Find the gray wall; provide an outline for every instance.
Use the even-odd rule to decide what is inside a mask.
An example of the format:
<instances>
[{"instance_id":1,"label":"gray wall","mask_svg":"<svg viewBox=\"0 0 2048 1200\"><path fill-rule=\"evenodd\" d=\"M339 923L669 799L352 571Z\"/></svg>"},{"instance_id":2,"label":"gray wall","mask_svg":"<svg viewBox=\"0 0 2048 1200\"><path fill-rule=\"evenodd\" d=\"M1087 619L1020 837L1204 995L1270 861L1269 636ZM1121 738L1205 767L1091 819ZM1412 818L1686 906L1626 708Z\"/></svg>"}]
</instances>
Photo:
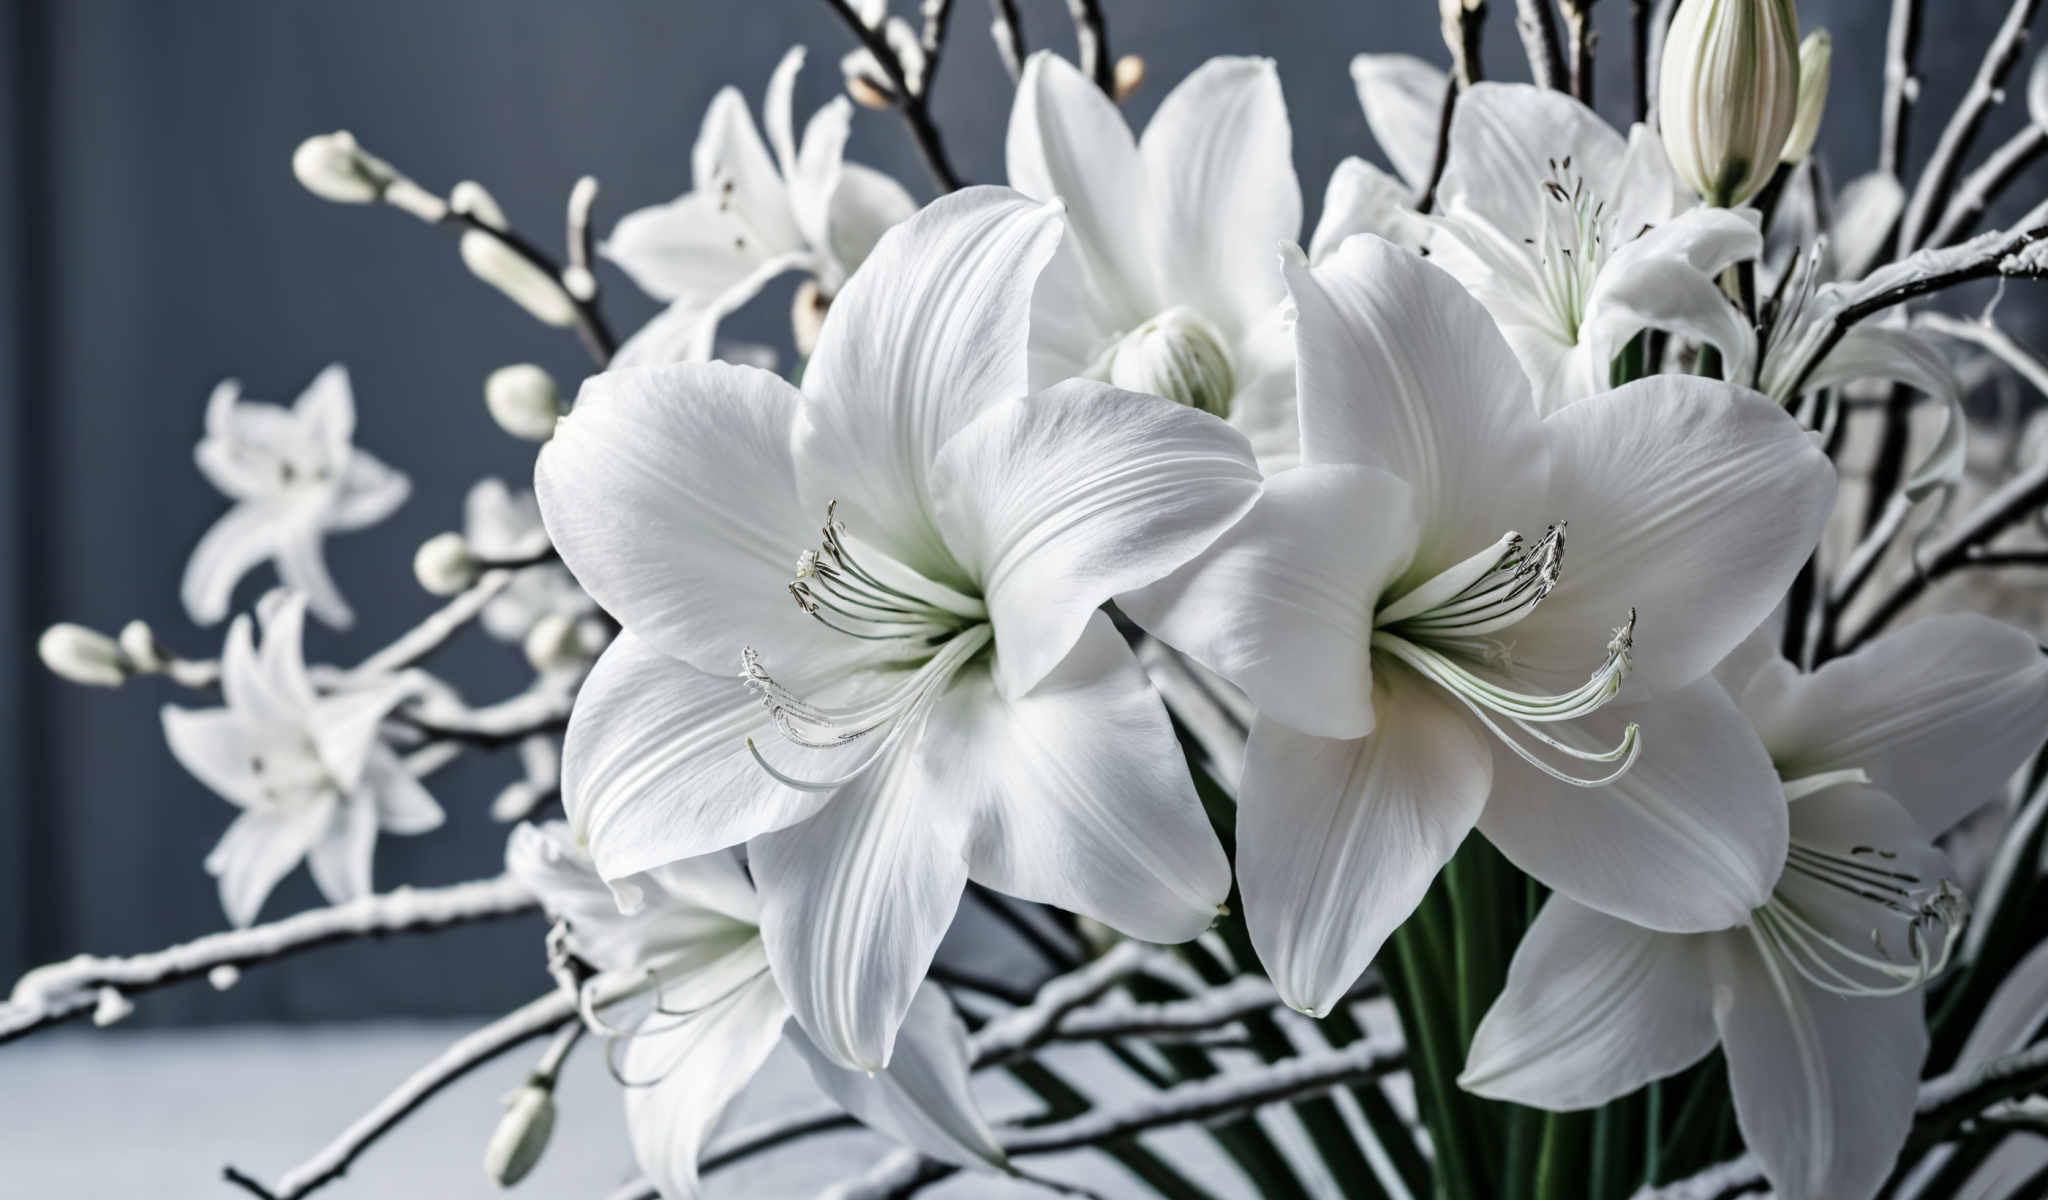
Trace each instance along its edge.
<instances>
[{"instance_id":1,"label":"gray wall","mask_svg":"<svg viewBox=\"0 0 2048 1200\"><path fill-rule=\"evenodd\" d=\"M412 546L456 522L463 490L481 473L526 476L531 451L494 430L481 411L480 379L503 362L534 359L573 379L582 363L572 338L540 327L465 275L446 236L394 213L321 204L294 185L287 157L302 136L342 126L433 188L474 177L488 184L519 226L554 244L567 187L585 171L602 179L601 222L683 190L697 121L717 87L735 82L756 102L770 67L792 41L814 48L798 99L804 114L831 95L846 35L816 0L621 0L573 5L519 0L375 0L322 4L253 0L17 0L0 27L0 349L0 626L0 925L0 976L76 951L135 952L219 928L222 919L201 859L232 813L173 763L158 732L159 687L90 693L49 679L29 650L36 631L57 618L110 628L141 615L177 646L213 654L220 631L192 629L174 603L186 552L223 506L189 458L208 388L233 373L258 397L289 400L324 362L345 360L357 384L362 442L414 477L415 496L386 527L331 542L331 565L363 617L351 636L315 635L313 655L348 661L428 610L407 569ZM1346 154L1372 153L1345 67L1359 50L1405 50L1439 58L1433 1L1109 0L1112 44L1146 56L1152 81L1129 107L1138 119L1201 58L1220 52L1271 54L1283 70L1311 221L1330 168ZM337 1018L394 1011L470 1011L524 999L543 986L533 923L518 922L378 946L337 946L249 976L227 997L197 985L146 999L139 1019ZM441 833L379 846L379 884L448 882L494 871L504 835L483 810L513 765L500 759L449 772L433 782L452 819ZM1009 85L985 36L981 0L962 0L937 102L958 166L974 180L997 181ZM1833 25L1839 52L1827 154L1853 169L1874 149L1884 6L1873 0L1806 1L1806 23ZM1930 8L1925 110L1945 115L2005 3L1947 0ZM853 153L929 193L913 149L892 116L861 112ZM519 682L512 655L479 643L449 657L450 676L481 698ZM1523 75L1508 0L1497 0L1487 62L1497 77ZM1063 3L1024 2L1030 43L1070 45ZM738 335L779 341L786 288L733 324ZM625 331L653 310L608 270L607 309ZM1627 66L1618 52L1604 59L1599 87L1611 113L1627 109ZM302 872L272 898L273 915L316 902ZM1607 46L1625 47L1626 3L1600 5Z\"/></svg>"}]
</instances>

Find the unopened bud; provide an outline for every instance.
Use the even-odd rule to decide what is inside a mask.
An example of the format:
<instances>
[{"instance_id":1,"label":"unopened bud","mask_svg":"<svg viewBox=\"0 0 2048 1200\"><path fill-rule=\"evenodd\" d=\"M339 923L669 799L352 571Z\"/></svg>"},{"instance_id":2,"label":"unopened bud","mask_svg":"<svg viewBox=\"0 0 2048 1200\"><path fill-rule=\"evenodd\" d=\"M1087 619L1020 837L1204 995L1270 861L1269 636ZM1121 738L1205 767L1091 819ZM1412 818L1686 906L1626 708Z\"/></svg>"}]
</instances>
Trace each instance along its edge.
<instances>
[{"instance_id":1,"label":"unopened bud","mask_svg":"<svg viewBox=\"0 0 2048 1200\"><path fill-rule=\"evenodd\" d=\"M1798 102L1794 119L1779 160L1790 165L1802 162L1811 154L1824 114L1831 73L1831 37L1825 29L1814 31L1801 41L1799 54Z\"/></svg>"},{"instance_id":2,"label":"unopened bud","mask_svg":"<svg viewBox=\"0 0 2048 1200\"><path fill-rule=\"evenodd\" d=\"M1118 58L1114 64L1112 78L1112 95L1114 100L1120 103L1137 91L1144 81L1146 73L1145 62L1139 55L1127 54Z\"/></svg>"},{"instance_id":3,"label":"unopened bud","mask_svg":"<svg viewBox=\"0 0 2048 1200\"><path fill-rule=\"evenodd\" d=\"M864 107L875 110L886 110L894 107L894 92L885 83L863 72L849 72L846 76L846 90L853 100Z\"/></svg>"},{"instance_id":4,"label":"unopened bud","mask_svg":"<svg viewBox=\"0 0 2048 1200\"><path fill-rule=\"evenodd\" d=\"M531 1081L510 1095L506 1108L488 1144L485 1155L485 1169L490 1179L500 1187L511 1187L523 1179L538 1161L546 1147L555 1121L555 1107L550 1088Z\"/></svg>"},{"instance_id":5,"label":"unopened bud","mask_svg":"<svg viewBox=\"0 0 2048 1200\"><path fill-rule=\"evenodd\" d=\"M130 675L129 665L117 643L103 633L77 624L59 623L47 628L38 641L38 653L47 668L68 681L86 686L119 687Z\"/></svg>"},{"instance_id":6,"label":"unopened bud","mask_svg":"<svg viewBox=\"0 0 2048 1200\"><path fill-rule=\"evenodd\" d=\"M1104 379L1118 388L1160 396L1220 417L1228 417L1235 389L1233 370L1217 334L1202 318L1186 308L1176 307L1147 321L1126 336L1112 352Z\"/></svg>"},{"instance_id":7,"label":"unopened bud","mask_svg":"<svg viewBox=\"0 0 2048 1200\"><path fill-rule=\"evenodd\" d=\"M521 647L530 666L537 672L545 672L578 666L589 658L589 652L577 619L560 613L549 613L539 618L525 636Z\"/></svg>"},{"instance_id":8,"label":"unopened bud","mask_svg":"<svg viewBox=\"0 0 2048 1200\"><path fill-rule=\"evenodd\" d=\"M799 357L807 358L813 353L831 300L824 294L815 279L806 279L798 288L792 302L791 317L794 344Z\"/></svg>"},{"instance_id":9,"label":"unopened bud","mask_svg":"<svg viewBox=\"0 0 2048 1200\"><path fill-rule=\"evenodd\" d=\"M535 364L513 364L495 370L486 378L484 391L487 409L496 423L513 436L529 441L542 442L552 437L560 416L558 385L547 371Z\"/></svg>"},{"instance_id":10,"label":"unopened bud","mask_svg":"<svg viewBox=\"0 0 2048 1200\"><path fill-rule=\"evenodd\" d=\"M543 323L553 326L567 326L575 321L575 304L558 280L491 233L472 229L459 240L459 250L464 263L474 275L496 288Z\"/></svg>"},{"instance_id":11,"label":"unopened bud","mask_svg":"<svg viewBox=\"0 0 2048 1200\"><path fill-rule=\"evenodd\" d=\"M1665 41L1658 96L1661 131L1670 162L1680 179L1712 205L1731 207L1747 202L1765 185L1776 168L1800 102L1797 23L1789 0L1682 0Z\"/></svg>"},{"instance_id":12,"label":"unopened bud","mask_svg":"<svg viewBox=\"0 0 2048 1200\"><path fill-rule=\"evenodd\" d=\"M301 184L316 196L337 203L368 204L381 200L396 175L389 165L363 151L347 130L308 137L295 151L292 160L293 172Z\"/></svg>"},{"instance_id":13,"label":"unopened bud","mask_svg":"<svg viewBox=\"0 0 2048 1200\"><path fill-rule=\"evenodd\" d=\"M466 180L457 183L451 190L448 199L449 209L457 214L470 217L494 230L503 231L509 228L502 210L493 197L483 186L473 181Z\"/></svg>"},{"instance_id":14,"label":"unopened bud","mask_svg":"<svg viewBox=\"0 0 2048 1200\"><path fill-rule=\"evenodd\" d=\"M129 622L118 635L118 645L133 669L141 673L163 672L173 659L157 641L150 626L138 618Z\"/></svg>"},{"instance_id":15,"label":"unopened bud","mask_svg":"<svg viewBox=\"0 0 2048 1200\"><path fill-rule=\"evenodd\" d=\"M415 555L414 564L415 575L422 588L432 595L452 596L474 584L480 575L480 567L462 535L454 532L443 532L422 543Z\"/></svg>"}]
</instances>

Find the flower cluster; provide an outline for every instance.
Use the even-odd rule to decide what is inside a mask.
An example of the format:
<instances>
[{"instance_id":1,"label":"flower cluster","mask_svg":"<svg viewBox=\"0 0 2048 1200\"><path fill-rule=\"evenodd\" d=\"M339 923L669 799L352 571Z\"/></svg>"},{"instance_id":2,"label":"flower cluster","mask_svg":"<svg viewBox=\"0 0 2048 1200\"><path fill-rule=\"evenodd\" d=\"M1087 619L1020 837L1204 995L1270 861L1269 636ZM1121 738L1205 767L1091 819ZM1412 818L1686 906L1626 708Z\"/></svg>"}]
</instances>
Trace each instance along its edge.
<instances>
[{"instance_id":1,"label":"flower cluster","mask_svg":"<svg viewBox=\"0 0 2048 1200\"><path fill-rule=\"evenodd\" d=\"M236 504L194 550L182 597L195 621L223 620L244 575L272 559L283 587L233 622L219 663L177 657L149 632L52 628L43 657L80 683L159 675L225 701L162 716L176 759L241 812L206 863L238 928L297 863L364 929L447 922L484 906L471 895L376 908L373 842L443 822L419 780L463 752L518 745L522 772L491 808L512 830L502 888L546 913L553 992L478 1035L484 1047L557 1032L486 1156L501 1184L532 1170L553 1128L553 1080L580 1037L604 1040L648 1191L694 1197L710 1167L803 1134L719 1135L726 1107L785 1045L837 1109L903 1148L839 1194L902 1194L956 1171L1002 1172L1060 1190L1097 1178L1029 1165L1034 1154L1093 1147L1159 1195L1208 1195L1137 1134L1202 1119L1238 1174L1219 1190L1273 1196L1710 1194L1765 1182L1786 1200L1949 1194L1970 1179L2048 1177L2015 1099L2048 1092L2038 1033L2048 965L2025 909L2046 890L2048 670L2039 635L1972 610L2040 612L2038 583L1965 592L1950 577L2044 562L2005 538L2048 510L2048 464L2010 432L1971 424L1966 395L2014 376L2039 389L2048 367L1990 321L1907 309L1956 285L2048 276L2048 207L1976 233L1999 189L2048 145L2039 122L1958 185L1962 154L2012 66L2033 5L2017 5L1923 176L1899 178L1918 6L1896 6L1884 162L1835 194L1813 156L1831 70L1825 30L1802 41L1792 0L1683 0L1663 30L1636 4L1636 120L1617 127L1591 105L1591 0L1517 5L1535 84L1481 79L1482 3L1442 6L1451 66L1364 54L1352 74L1391 172L1345 160L1307 237L1280 74L1269 59L1214 57L1168 90L1139 134L1123 115L1143 62L1109 59L1100 7L1076 2L1079 62L1025 48L1011 6L993 6L1015 87L1000 185L960 186L930 109L951 6L927 2L922 30L875 3L828 2L860 42L841 65L849 91L794 128L800 47L768 79L761 131L732 87L706 113L686 193L592 236L593 180L572 192L564 261L518 236L475 183L439 198L339 133L309 140L293 164L311 191L453 227L470 269L548 324L575 327L598 366L567 402L539 367L507 366L484 389L493 419L538 446L531 494L488 479L411 564L443 609L351 669L304 662L303 619L350 620L319 553L325 532L374 524L406 498L407 481L357 448L346 374L330 367L289 411L215 391L197 463ZM191 969L85 959L30 975L0 1018L1 1039ZM531 663L530 689L475 706L423 664L471 619ZM720 322L783 272L801 273L788 378L716 339ZM858 103L903 115L943 192L929 203L845 155ZM989 940L991 911L1061 972L1015 988L959 968L961 945ZM621 344L598 308L600 258L669 307ZM1038 1121L990 1120L976 1072L1005 1065L1050 1108ZM382 1126L264 1190L296 1198L339 1171ZM1112 1051L1071 1082L1050 1047L1075 1041ZM232 939L197 955L226 970L266 952ZM1099 1100L1134 1077L1158 1092L1123 1111ZM400 1114L446 1079L430 1074L393 1095Z\"/></svg>"}]
</instances>

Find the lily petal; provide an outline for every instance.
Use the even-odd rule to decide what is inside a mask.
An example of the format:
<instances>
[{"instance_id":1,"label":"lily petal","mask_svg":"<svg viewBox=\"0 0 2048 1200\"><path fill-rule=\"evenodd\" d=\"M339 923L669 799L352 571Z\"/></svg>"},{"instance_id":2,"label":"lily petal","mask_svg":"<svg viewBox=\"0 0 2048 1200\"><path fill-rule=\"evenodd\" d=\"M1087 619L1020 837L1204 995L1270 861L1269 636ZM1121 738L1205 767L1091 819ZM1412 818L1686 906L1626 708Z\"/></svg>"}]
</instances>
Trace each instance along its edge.
<instances>
[{"instance_id":1,"label":"lily petal","mask_svg":"<svg viewBox=\"0 0 2048 1200\"><path fill-rule=\"evenodd\" d=\"M1976 614L1943 614L1920 619L1804 676L1780 661L1762 670L1738 699L1788 778L1847 768L1865 769L1873 784L1896 797L1930 835L1939 835L1991 799L2048 732L2048 663L2033 635Z\"/></svg>"},{"instance_id":2,"label":"lily petal","mask_svg":"<svg viewBox=\"0 0 2048 1200\"><path fill-rule=\"evenodd\" d=\"M1417 215L1412 206L1415 197L1408 185L1360 158L1348 157L1339 163L1328 184L1322 211L1309 245L1309 262L1320 265L1346 238L1359 233L1375 234L1409 250L1418 249L1429 241L1430 228L1426 220Z\"/></svg>"},{"instance_id":3,"label":"lily petal","mask_svg":"<svg viewBox=\"0 0 2048 1200\"><path fill-rule=\"evenodd\" d=\"M1745 924L1751 911L1767 902L1784 866L1788 833L1786 806L1778 775L1754 729L1715 682L1704 680L1642 704L1619 703L1545 732L1584 750L1601 750L1620 742L1626 724L1640 724L1642 747L1638 760L1618 781L1600 788L1580 788L1560 781L1512 756L1498 756L1496 790L1479 821L1479 829L1517 866L1562 895L1614 917L1663 932L1705 932Z\"/></svg>"},{"instance_id":4,"label":"lily petal","mask_svg":"<svg viewBox=\"0 0 2048 1200\"><path fill-rule=\"evenodd\" d=\"M1416 528L1409 487L1399 479L1373 467L1304 466L1271 477L1251 511L1196 559L1156 584L1122 596L1118 604L1134 621L1244 690L1263 715L1303 733L1332 738L1361 738L1373 728L1371 640L1374 605L1415 551Z\"/></svg>"},{"instance_id":5,"label":"lily petal","mask_svg":"<svg viewBox=\"0 0 2048 1200\"><path fill-rule=\"evenodd\" d=\"M1551 162L1569 159L1571 173L1584 179L1596 195L1612 200L1617 195L1628 157L1627 141L1587 106L1561 92L1527 85L1483 82L1466 89L1459 98L1452 120L1448 155L1437 194L1446 201L1460 201L1501 231L1525 229L1544 181L1552 177Z\"/></svg>"},{"instance_id":6,"label":"lily petal","mask_svg":"<svg viewBox=\"0 0 2048 1200\"><path fill-rule=\"evenodd\" d=\"M952 586L962 583L930 515L929 478L941 445L991 405L1026 395L1026 331L1033 285L1059 241L1061 222L1057 207L1036 204L1007 189L981 187L945 195L885 235L829 309L804 378L804 398L794 444L803 501L814 514L836 500L850 532L929 578Z\"/></svg>"},{"instance_id":7,"label":"lily petal","mask_svg":"<svg viewBox=\"0 0 2048 1200\"><path fill-rule=\"evenodd\" d=\"M403 836L423 834L439 827L445 820L445 814L417 778L406 769L394 753L386 746L379 745L372 748L367 757L361 784L374 803L378 827L382 831Z\"/></svg>"},{"instance_id":8,"label":"lily petal","mask_svg":"<svg viewBox=\"0 0 2048 1200\"><path fill-rule=\"evenodd\" d=\"M251 925L273 887L305 857L315 840L327 830L332 814L328 805L310 804L291 812L245 811L232 823L205 860L206 870L217 877L221 902L229 921L238 929Z\"/></svg>"},{"instance_id":9,"label":"lily petal","mask_svg":"<svg viewBox=\"0 0 2048 1200\"><path fill-rule=\"evenodd\" d=\"M950 552L980 586L996 634L996 679L1012 698L1029 690L1067 654L1096 609L1114 595L1155 582L1193 557L1240 517L1259 495L1260 473L1245 437L1216 417L1161 399L1078 378L989 410L945 444L931 470L935 517Z\"/></svg>"},{"instance_id":10,"label":"lily petal","mask_svg":"<svg viewBox=\"0 0 2048 1200\"><path fill-rule=\"evenodd\" d=\"M244 501L233 507L208 529L192 552L182 578L180 596L186 611L195 624L214 625L226 617L235 587L245 574L275 553L283 520L278 508L256 501Z\"/></svg>"},{"instance_id":11,"label":"lily petal","mask_svg":"<svg viewBox=\"0 0 2048 1200\"><path fill-rule=\"evenodd\" d=\"M355 430L356 414L348 372L344 365L337 363L324 368L298 397L293 406L293 414L316 443L337 456L348 448Z\"/></svg>"},{"instance_id":12,"label":"lily petal","mask_svg":"<svg viewBox=\"0 0 2048 1200\"><path fill-rule=\"evenodd\" d=\"M1598 1106L1686 1068L1710 1052L1718 1041L1706 947L1701 940L1657 933L1556 896L1547 902L1516 948L1502 993L1489 1009L1475 1033L1459 1083L1465 1090L1487 1097L1555 1111L1571 1111Z\"/></svg>"},{"instance_id":13,"label":"lily petal","mask_svg":"<svg viewBox=\"0 0 2048 1200\"><path fill-rule=\"evenodd\" d=\"M797 249L802 243L790 210L785 182L760 135L739 90L728 86L714 96L692 150L692 189L718 199L726 209L744 216L745 223L762 249L772 253Z\"/></svg>"},{"instance_id":14,"label":"lily petal","mask_svg":"<svg viewBox=\"0 0 2048 1200\"><path fill-rule=\"evenodd\" d=\"M1360 54L1351 59L1350 72L1369 130L1406 185L1411 199L1427 186L1436 155L1436 136L1446 83L1445 73L1418 57L1402 54Z\"/></svg>"},{"instance_id":15,"label":"lily petal","mask_svg":"<svg viewBox=\"0 0 2048 1200\"><path fill-rule=\"evenodd\" d=\"M1795 420L1759 394L1695 377L1657 376L1570 405L1543 422L1556 450L1548 512L1569 525L1570 545L1558 588L1515 628L1517 669L1574 686L1602 659L1612 633L1634 607L1638 614L1631 672L1623 686L1630 699L1645 699L1703 676L1765 619L1814 547L1832 503L1836 478L1829 461Z\"/></svg>"},{"instance_id":16,"label":"lily petal","mask_svg":"<svg viewBox=\"0 0 2048 1200\"><path fill-rule=\"evenodd\" d=\"M1327 1013L1365 970L1389 934L1408 917L1476 821L1492 781L1491 751L1463 712L1403 667L1390 667L1375 678L1376 729L1364 739L1342 741L1309 737L1262 717L1254 722L1240 792L1236 866L1251 939L1284 1002L1319 1017Z\"/></svg>"},{"instance_id":17,"label":"lily petal","mask_svg":"<svg viewBox=\"0 0 2048 1200\"><path fill-rule=\"evenodd\" d=\"M1182 942L1208 929L1229 891L1231 872L1177 748L1165 709L1107 615L1093 613L1077 646L1042 683L1020 698L1007 698L984 670L964 673L934 712L925 734L934 750L920 755L921 789L974 815L967 853L971 878L999 891L1077 912L1143 941Z\"/></svg>"},{"instance_id":18,"label":"lily petal","mask_svg":"<svg viewBox=\"0 0 2048 1200\"><path fill-rule=\"evenodd\" d=\"M362 450L351 449L333 499L323 521L328 528L340 530L356 530L381 522L403 504L410 494L410 482L406 476Z\"/></svg>"},{"instance_id":19,"label":"lily petal","mask_svg":"<svg viewBox=\"0 0 2048 1200\"><path fill-rule=\"evenodd\" d=\"M313 614L332 629L348 629L354 624L353 610L342 595L324 560L324 539L318 527L307 525L281 536L275 551L276 565L280 581L286 588L304 595Z\"/></svg>"},{"instance_id":20,"label":"lily petal","mask_svg":"<svg viewBox=\"0 0 2048 1200\"><path fill-rule=\"evenodd\" d=\"M344 903L373 893L372 869L378 822L374 803L367 795L343 796L336 805L327 831L311 844L306 857L310 873L323 895L333 904Z\"/></svg>"},{"instance_id":21,"label":"lily petal","mask_svg":"<svg viewBox=\"0 0 2048 1200\"><path fill-rule=\"evenodd\" d=\"M970 1086L967 1029L941 989L928 982L919 986L898 1034L895 1054L887 1068L874 1074L846 1069L825 1056L797 1029L787 1036L825 1094L863 1123L937 1159L962 1166L1003 1165L1006 1159L980 1112Z\"/></svg>"},{"instance_id":22,"label":"lily petal","mask_svg":"<svg viewBox=\"0 0 2048 1200\"><path fill-rule=\"evenodd\" d=\"M897 180L881 172L856 163L842 163L837 185L832 195L829 217L829 252L849 271L864 263L881 237L889 229L909 218L918 209L915 201Z\"/></svg>"},{"instance_id":23,"label":"lily petal","mask_svg":"<svg viewBox=\"0 0 2048 1200\"><path fill-rule=\"evenodd\" d=\"M235 712L227 708L192 710L165 704L160 714L168 746L182 767L223 798L245 809L256 802L263 788L252 765L266 744Z\"/></svg>"}]
</instances>

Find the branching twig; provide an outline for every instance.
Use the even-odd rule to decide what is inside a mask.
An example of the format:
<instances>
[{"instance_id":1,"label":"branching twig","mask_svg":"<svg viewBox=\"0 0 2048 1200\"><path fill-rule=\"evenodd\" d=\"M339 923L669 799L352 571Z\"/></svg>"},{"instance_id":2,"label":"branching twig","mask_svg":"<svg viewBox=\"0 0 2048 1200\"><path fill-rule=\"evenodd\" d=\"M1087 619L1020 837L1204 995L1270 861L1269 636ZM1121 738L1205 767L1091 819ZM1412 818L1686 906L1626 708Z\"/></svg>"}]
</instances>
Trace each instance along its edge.
<instances>
[{"instance_id":1,"label":"branching twig","mask_svg":"<svg viewBox=\"0 0 2048 1200\"><path fill-rule=\"evenodd\" d=\"M453 598L414 628L354 668L350 674L362 678L397 672L415 664L437 650L479 614L494 597L512 582L513 574L507 571L486 572L472 587Z\"/></svg>"},{"instance_id":2,"label":"branching twig","mask_svg":"<svg viewBox=\"0 0 2048 1200\"><path fill-rule=\"evenodd\" d=\"M1967 235L1989 205L2013 178L2048 151L2048 131L2030 123L1997 149L1961 181L1935 229L1924 241L1929 246L1947 245Z\"/></svg>"},{"instance_id":3,"label":"branching twig","mask_svg":"<svg viewBox=\"0 0 2048 1200\"><path fill-rule=\"evenodd\" d=\"M1565 89L1567 76L1557 31L1547 5L1549 0L1517 0L1517 28L1523 42L1535 84L1543 88L1561 90Z\"/></svg>"},{"instance_id":4,"label":"branching twig","mask_svg":"<svg viewBox=\"0 0 2048 1200\"><path fill-rule=\"evenodd\" d=\"M603 370L616 352L617 341L595 305L594 292L581 298L568 285L564 267L551 256L515 231L496 228L473 215L450 207L439 222L463 233L476 232L489 236L517 255L558 285L571 302L575 328L597 368Z\"/></svg>"},{"instance_id":5,"label":"branching twig","mask_svg":"<svg viewBox=\"0 0 2048 1200\"><path fill-rule=\"evenodd\" d=\"M434 928L525 911L535 904L527 889L507 876L438 888L397 890L330 907L313 909L267 924L217 933L152 953L123 958L81 956L34 970L23 976L0 1011L0 1043L91 1010L105 987L129 994L161 987L226 967L237 968L276 959L323 944L344 939Z\"/></svg>"},{"instance_id":6,"label":"branching twig","mask_svg":"<svg viewBox=\"0 0 2048 1200\"><path fill-rule=\"evenodd\" d=\"M1933 213L1933 206L1948 196L1964 157L1988 113L2004 96L2003 84L2026 39L2027 29L2042 0L2014 0L1969 88L1942 133L1928 163L1920 175L1902 219L1899 244L1902 251L1918 248Z\"/></svg>"},{"instance_id":7,"label":"branching twig","mask_svg":"<svg viewBox=\"0 0 2048 1200\"><path fill-rule=\"evenodd\" d=\"M938 130L929 112L924 91L914 89L900 59L881 31L868 26L847 0L823 0L826 4L850 29L887 77L895 107L903 115L916 143L941 191L948 192L960 189L963 181L951 165ZM934 57L927 65L927 76L936 69L937 61Z\"/></svg>"}]
</instances>

